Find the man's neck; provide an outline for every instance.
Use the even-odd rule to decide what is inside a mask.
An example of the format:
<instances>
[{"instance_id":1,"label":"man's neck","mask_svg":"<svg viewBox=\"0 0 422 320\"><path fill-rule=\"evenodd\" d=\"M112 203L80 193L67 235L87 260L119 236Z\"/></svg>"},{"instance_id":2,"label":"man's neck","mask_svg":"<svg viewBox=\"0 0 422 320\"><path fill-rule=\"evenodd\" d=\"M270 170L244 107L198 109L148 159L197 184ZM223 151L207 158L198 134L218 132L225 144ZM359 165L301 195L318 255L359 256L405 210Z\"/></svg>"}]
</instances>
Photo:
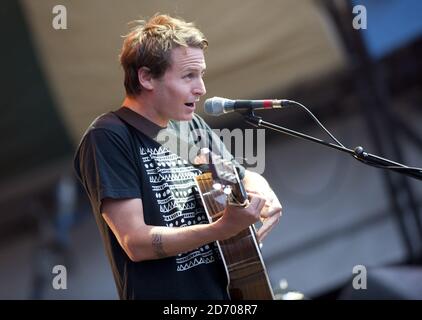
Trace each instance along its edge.
<instances>
[{"instance_id":1,"label":"man's neck","mask_svg":"<svg viewBox=\"0 0 422 320\"><path fill-rule=\"evenodd\" d=\"M162 121L158 120L159 117L154 113L154 109L153 107L149 105L148 101L139 97L134 97L126 96L123 102L122 101L122 106L124 106L139 114L145 118L161 127L165 127L168 125L168 121Z\"/></svg>"}]
</instances>

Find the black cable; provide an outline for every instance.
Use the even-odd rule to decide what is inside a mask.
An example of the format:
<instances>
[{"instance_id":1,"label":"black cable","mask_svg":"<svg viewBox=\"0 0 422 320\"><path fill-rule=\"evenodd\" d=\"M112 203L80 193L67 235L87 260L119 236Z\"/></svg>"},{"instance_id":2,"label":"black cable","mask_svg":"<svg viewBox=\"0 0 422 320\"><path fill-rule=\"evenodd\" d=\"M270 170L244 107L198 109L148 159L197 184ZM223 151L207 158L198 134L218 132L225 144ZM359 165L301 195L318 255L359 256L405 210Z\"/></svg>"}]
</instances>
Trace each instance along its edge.
<instances>
[{"instance_id":1,"label":"black cable","mask_svg":"<svg viewBox=\"0 0 422 320\"><path fill-rule=\"evenodd\" d=\"M304 109L311 117L335 142L340 146L344 147L344 145L331 134L328 129L325 128L322 124L310 110L302 104L298 102L291 100L286 100L289 104L296 105Z\"/></svg>"}]
</instances>

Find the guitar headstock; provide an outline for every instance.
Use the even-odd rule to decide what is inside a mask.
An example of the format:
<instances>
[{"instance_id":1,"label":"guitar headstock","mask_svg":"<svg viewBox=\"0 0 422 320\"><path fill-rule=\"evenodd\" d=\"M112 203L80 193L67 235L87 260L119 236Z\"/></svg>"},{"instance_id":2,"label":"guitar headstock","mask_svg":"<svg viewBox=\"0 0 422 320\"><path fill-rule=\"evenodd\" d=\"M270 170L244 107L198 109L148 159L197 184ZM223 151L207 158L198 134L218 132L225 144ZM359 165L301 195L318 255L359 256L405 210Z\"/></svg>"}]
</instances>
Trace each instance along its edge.
<instances>
[{"instance_id":1,"label":"guitar headstock","mask_svg":"<svg viewBox=\"0 0 422 320\"><path fill-rule=\"evenodd\" d=\"M228 196L228 202L233 205L237 205L242 206L246 205L248 197L243 185L239 177L236 169L234 165L231 161L222 158L222 157L211 152L209 152L209 167L212 174L214 183L213 186L214 189L221 190Z\"/></svg>"}]
</instances>

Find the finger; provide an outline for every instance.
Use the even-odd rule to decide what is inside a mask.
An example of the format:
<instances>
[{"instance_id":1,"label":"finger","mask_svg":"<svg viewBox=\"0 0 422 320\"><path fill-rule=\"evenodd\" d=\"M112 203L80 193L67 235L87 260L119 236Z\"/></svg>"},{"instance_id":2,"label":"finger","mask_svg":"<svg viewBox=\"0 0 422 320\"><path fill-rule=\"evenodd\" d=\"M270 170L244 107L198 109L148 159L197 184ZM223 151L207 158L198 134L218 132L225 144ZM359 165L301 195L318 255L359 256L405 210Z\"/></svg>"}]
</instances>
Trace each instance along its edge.
<instances>
[{"instance_id":1,"label":"finger","mask_svg":"<svg viewBox=\"0 0 422 320\"><path fill-rule=\"evenodd\" d=\"M260 215L262 210L264 207L266 202L265 199L262 198L258 196L256 196L251 198L250 207L251 211L252 209L254 216L255 214L258 219Z\"/></svg>"},{"instance_id":2,"label":"finger","mask_svg":"<svg viewBox=\"0 0 422 320\"><path fill-rule=\"evenodd\" d=\"M262 218L267 218L271 217L275 215L278 215L280 217L282 214L282 209L281 207L277 207L271 206L266 210L262 210L261 215Z\"/></svg>"},{"instance_id":3,"label":"finger","mask_svg":"<svg viewBox=\"0 0 422 320\"><path fill-rule=\"evenodd\" d=\"M262 193L255 190L247 189L246 188L246 192L249 194L263 195L262 194Z\"/></svg>"},{"instance_id":4,"label":"finger","mask_svg":"<svg viewBox=\"0 0 422 320\"><path fill-rule=\"evenodd\" d=\"M280 202L277 197L273 198L272 197L272 202L273 206L282 208L282 204Z\"/></svg>"},{"instance_id":5,"label":"finger","mask_svg":"<svg viewBox=\"0 0 422 320\"><path fill-rule=\"evenodd\" d=\"M265 199L266 201L266 206L271 206L272 202L272 199L266 195L262 193L260 193L256 191L248 191L247 189L247 193L249 197L253 197L257 196Z\"/></svg>"},{"instance_id":6,"label":"finger","mask_svg":"<svg viewBox=\"0 0 422 320\"><path fill-rule=\"evenodd\" d=\"M266 199L267 197L263 194L256 192L247 192L248 196L248 197L253 198L257 197L259 198Z\"/></svg>"},{"instance_id":7,"label":"finger","mask_svg":"<svg viewBox=\"0 0 422 320\"><path fill-rule=\"evenodd\" d=\"M266 199L264 198L260 198L260 200L257 206L257 211L260 215L260 213L263 209L266 204Z\"/></svg>"},{"instance_id":8,"label":"finger","mask_svg":"<svg viewBox=\"0 0 422 320\"><path fill-rule=\"evenodd\" d=\"M280 217L279 215L275 215L265 220L265 221L262 225L257 232L257 237L259 242L262 242L264 239L279 221Z\"/></svg>"},{"instance_id":9,"label":"finger","mask_svg":"<svg viewBox=\"0 0 422 320\"><path fill-rule=\"evenodd\" d=\"M264 201L265 203L266 199L263 195L255 193L256 194L248 194L248 197L251 202L253 202L257 203L259 201Z\"/></svg>"}]
</instances>

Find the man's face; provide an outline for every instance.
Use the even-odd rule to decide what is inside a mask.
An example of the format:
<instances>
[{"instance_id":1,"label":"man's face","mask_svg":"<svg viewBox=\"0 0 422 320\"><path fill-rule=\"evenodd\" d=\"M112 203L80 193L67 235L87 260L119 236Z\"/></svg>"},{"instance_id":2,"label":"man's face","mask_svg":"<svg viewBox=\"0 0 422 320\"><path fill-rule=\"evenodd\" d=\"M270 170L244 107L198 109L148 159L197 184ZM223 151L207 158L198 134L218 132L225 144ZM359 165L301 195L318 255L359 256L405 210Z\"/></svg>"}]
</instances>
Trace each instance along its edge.
<instances>
[{"instance_id":1,"label":"man's face","mask_svg":"<svg viewBox=\"0 0 422 320\"><path fill-rule=\"evenodd\" d=\"M153 79L154 87L154 94L155 100L154 107L158 123L162 125L166 125L169 119L187 121L192 119L199 98L206 93L203 77L206 66L204 57L203 50L199 48L185 47L178 47L172 50L171 57L171 65L160 79Z\"/></svg>"}]
</instances>

